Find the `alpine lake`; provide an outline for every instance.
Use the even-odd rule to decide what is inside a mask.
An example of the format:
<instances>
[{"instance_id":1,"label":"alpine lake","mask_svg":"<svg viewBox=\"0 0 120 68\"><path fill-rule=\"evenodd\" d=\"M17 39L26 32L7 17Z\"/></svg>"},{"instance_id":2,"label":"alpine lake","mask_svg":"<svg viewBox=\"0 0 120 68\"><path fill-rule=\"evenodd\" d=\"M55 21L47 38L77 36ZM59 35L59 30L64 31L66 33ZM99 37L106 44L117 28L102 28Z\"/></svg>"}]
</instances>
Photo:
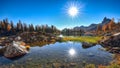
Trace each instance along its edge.
<instances>
[{"instance_id":1,"label":"alpine lake","mask_svg":"<svg viewBox=\"0 0 120 68\"><path fill-rule=\"evenodd\" d=\"M85 66L87 64L104 65L109 65L110 63L114 58L113 59L113 54L110 53L104 50L104 48L100 45L92 46L94 47L84 48L82 47L82 43L78 42L69 41L65 42L58 42L51 44L47 44L43 46L37 46L37 45L30 48L29 53L21 57L19 57L12 59L5 58L4 56L0 55L0 67L4 68L8 67L9 68L81 68Z\"/></svg>"}]
</instances>

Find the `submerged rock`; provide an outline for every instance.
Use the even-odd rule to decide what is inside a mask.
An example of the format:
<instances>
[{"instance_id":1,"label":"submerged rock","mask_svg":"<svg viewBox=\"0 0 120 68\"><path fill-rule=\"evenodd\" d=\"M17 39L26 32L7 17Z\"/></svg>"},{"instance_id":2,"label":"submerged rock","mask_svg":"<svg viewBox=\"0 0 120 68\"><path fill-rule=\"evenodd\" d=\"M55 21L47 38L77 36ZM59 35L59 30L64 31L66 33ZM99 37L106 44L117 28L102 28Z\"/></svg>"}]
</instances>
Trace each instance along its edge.
<instances>
[{"instance_id":1,"label":"submerged rock","mask_svg":"<svg viewBox=\"0 0 120 68\"><path fill-rule=\"evenodd\" d=\"M82 47L84 48L88 48L93 46L95 45L87 42L82 42Z\"/></svg>"},{"instance_id":2,"label":"submerged rock","mask_svg":"<svg viewBox=\"0 0 120 68\"><path fill-rule=\"evenodd\" d=\"M8 58L13 58L19 56L25 55L27 52L28 54L28 52L25 46L21 45L21 42L14 42L14 40L12 44L11 42L11 44L6 46L6 49L4 53L4 56Z\"/></svg>"},{"instance_id":3,"label":"submerged rock","mask_svg":"<svg viewBox=\"0 0 120 68\"><path fill-rule=\"evenodd\" d=\"M94 54L90 52L89 54L88 52L88 55L89 57L93 57L94 55Z\"/></svg>"}]
</instances>

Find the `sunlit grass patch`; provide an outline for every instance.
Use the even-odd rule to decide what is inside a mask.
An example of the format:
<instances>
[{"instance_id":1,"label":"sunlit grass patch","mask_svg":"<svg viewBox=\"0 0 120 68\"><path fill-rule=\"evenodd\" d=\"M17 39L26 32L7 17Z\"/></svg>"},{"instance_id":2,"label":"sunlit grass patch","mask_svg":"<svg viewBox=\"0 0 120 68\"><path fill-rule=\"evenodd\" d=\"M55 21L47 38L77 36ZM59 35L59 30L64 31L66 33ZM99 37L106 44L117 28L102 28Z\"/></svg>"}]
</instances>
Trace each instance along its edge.
<instances>
[{"instance_id":1,"label":"sunlit grass patch","mask_svg":"<svg viewBox=\"0 0 120 68\"><path fill-rule=\"evenodd\" d=\"M66 36L64 37L63 37L62 41L72 41L85 42L92 43L96 43L101 40L102 37L94 36L75 36L77 37L70 36Z\"/></svg>"}]
</instances>

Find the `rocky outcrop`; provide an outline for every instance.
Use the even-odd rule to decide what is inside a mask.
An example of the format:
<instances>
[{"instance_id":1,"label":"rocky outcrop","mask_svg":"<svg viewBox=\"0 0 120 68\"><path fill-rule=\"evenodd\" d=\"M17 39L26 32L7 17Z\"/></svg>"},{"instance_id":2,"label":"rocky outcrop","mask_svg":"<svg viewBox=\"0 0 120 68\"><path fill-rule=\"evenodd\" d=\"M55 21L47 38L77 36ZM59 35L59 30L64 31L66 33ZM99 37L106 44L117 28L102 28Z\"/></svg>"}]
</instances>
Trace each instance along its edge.
<instances>
[{"instance_id":1,"label":"rocky outcrop","mask_svg":"<svg viewBox=\"0 0 120 68\"><path fill-rule=\"evenodd\" d=\"M61 39L53 34L48 33L36 32L22 32L24 33L20 33L16 35L7 37L6 37L2 42L0 37L0 44L1 46L5 46L12 42L13 41L22 41L26 43L26 44L33 45L33 43L43 42L44 43L45 42L50 43L61 40ZM39 45L41 45L40 43Z\"/></svg>"},{"instance_id":2,"label":"rocky outcrop","mask_svg":"<svg viewBox=\"0 0 120 68\"><path fill-rule=\"evenodd\" d=\"M22 39L21 40L28 44L35 42L40 42L44 41L47 42L51 42L51 40L55 40L55 42L57 37L54 35L49 33L35 32L25 32L17 35L20 36Z\"/></svg>"},{"instance_id":3,"label":"rocky outcrop","mask_svg":"<svg viewBox=\"0 0 120 68\"><path fill-rule=\"evenodd\" d=\"M10 44L11 45L6 46L6 49L4 53L4 56L8 58L12 58L24 55L27 53L28 53L28 52L25 46L21 45L22 42L16 42L12 41L14 42Z\"/></svg>"},{"instance_id":4,"label":"rocky outcrop","mask_svg":"<svg viewBox=\"0 0 120 68\"><path fill-rule=\"evenodd\" d=\"M120 47L120 34L114 34L114 35L106 37L103 38L101 42L102 45L105 46L118 47Z\"/></svg>"},{"instance_id":5,"label":"rocky outcrop","mask_svg":"<svg viewBox=\"0 0 120 68\"><path fill-rule=\"evenodd\" d=\"M103 37L103 38L100 43L103 47L107 47L107 49L109 52L116 53L120 53L120 33L117 33L111 36L109 36Z\"/></svg>"}]
</instances>

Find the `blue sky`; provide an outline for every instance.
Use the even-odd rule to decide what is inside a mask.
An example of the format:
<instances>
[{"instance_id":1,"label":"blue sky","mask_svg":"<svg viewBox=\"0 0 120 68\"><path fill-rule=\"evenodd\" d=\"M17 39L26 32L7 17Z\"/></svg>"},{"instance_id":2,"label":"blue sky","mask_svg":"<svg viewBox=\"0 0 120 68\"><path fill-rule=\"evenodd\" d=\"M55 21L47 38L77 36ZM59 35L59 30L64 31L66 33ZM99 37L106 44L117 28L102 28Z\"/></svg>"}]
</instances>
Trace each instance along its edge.
<instances>
[{"instance_id":1,"label":"blue sky","mask_svg":"<svg viewBox=\"0 0 120 68\"><path fill-rule=\"evenodd\" d=\"M68 27L66 28L71 28L75 26L79 26L83 25L87 26L93 23L100 23L105 16L109 18L113 18L113 16L116 20L117 21L118 17L120 20L120 4L119 6L120 0L0 0L0 20L7 18L10 20L11 20L16 23L19 20L28 24L41 25L43 24L54 25L58 28L61 29ZM66 6L69 7L69 3L71 3L72 2L78 2L76 3L80 5L77 7L81 7L82 5L82 8L78 10L80 11L77 17L73 18L72 18L65 12L67 12L66 8L67 10Z\"/></svg>"}]
</instances>

